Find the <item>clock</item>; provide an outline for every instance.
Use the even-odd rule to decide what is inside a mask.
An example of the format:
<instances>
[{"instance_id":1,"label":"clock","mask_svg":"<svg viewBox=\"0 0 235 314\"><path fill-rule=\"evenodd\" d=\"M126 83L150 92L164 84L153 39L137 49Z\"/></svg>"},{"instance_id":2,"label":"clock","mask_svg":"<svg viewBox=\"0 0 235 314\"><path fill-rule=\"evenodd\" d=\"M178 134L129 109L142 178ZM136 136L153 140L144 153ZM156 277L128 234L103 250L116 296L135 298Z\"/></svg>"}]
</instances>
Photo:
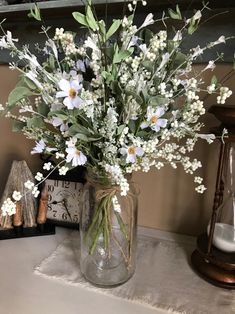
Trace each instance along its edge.
<instances>
[{"instance_id":1,"label":"clock","mask_svg":"<svg viewBox=\"0 0 235 314\"><path fill-rule=\"evenodd\" d=\"M80 220L81 206L81 201L83 190L83 184L80 182L68 181L52 179L47 179L45 182L45 187L44 187L47 192L47 222L49 222L59 226L70 227L78 228L78 225Z\"/></svg>"}]
</instances>

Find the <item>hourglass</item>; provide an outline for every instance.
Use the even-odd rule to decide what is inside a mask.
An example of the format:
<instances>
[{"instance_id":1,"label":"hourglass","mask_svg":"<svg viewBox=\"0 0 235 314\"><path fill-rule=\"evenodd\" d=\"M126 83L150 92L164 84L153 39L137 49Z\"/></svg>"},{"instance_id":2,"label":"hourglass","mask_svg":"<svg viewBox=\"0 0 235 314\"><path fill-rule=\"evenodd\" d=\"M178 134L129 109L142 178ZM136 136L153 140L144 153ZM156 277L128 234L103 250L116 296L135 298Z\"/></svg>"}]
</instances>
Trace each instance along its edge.
<instances>
[{"instance_id":1,"label":"hourglass","mask_svg":"<svg viewBox=\"0 0 235 314\"><path fill-rule=\"evenodd\" d=\"M235 108L223 106L212 106L209 111L215 115L221 122L221 126L214 131L221 135L223 127L228 130L228 136L221 140L219 162L217 172L216 187L213 208L211 218L206 232L198 237L197 242L197 249L193 252L191 260L194 268L202 277L214 284L226 288L235 289Z\"/></svg>"}]
</instances>

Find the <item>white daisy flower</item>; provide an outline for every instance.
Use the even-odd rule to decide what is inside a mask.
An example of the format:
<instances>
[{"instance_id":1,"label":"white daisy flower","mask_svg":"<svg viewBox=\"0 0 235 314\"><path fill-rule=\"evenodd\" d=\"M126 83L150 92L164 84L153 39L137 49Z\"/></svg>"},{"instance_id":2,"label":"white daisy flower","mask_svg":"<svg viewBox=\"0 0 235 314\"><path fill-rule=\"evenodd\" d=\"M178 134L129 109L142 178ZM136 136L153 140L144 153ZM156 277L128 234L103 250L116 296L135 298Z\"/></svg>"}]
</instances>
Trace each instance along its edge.
<instances>
[{"instance_id":1,"label":"white daisy flower","mask_svg":"<svg viewBox=\"0 0 235 314\"><path fill-rule=\"evenodd\" d=\"M31 152L31 154L42 153L44 150L46 146L44 140L40 140L39 142L36 142L36 145Z\"/></svg>"},{"instance_id":2,"label":"white daisy flower","mask_svg":"<svg viewBox=\"0 0 235 314\"><path fill-rule=\"evenodd\" d=\"M36 145L31 152L31 154L41 153L45 150L49 152L53 152L52 151L56 150L56 148L52 148L46 147L46 145L44 141L44 140L41 139L39 142L36 142Z\"/></svg>"},{"instance_id":3,"label":"white daisy flower","mask_svg":"<svg viewBox=\"0 0 235 314\"><path fill-rule=\"evenodd\" d=\"M81 105L83 101L82 100L78 95L78 93L82 88L82 86L79 81L74 80L72 81L71 82L65 79L61 79L58 84L61 90L56 93L56 98L64 98L63 103L68 109L72 109L77 108Z\"/></svg>"},{"instance_id":4,"label":"white daisy flower","mask_svg":"<svg viewBox=\"0 0 235 314\"><path fill-rule=\"evenodd\" d=\"M76 62L76 66L78 69L79 70L83 72L86 72L85 62L81 61L83 60L79 60Z\"/></svg>"},{"instance_id":5,"label":"white daisy flower","mask_svg":"<svg viewBox=\"0 0 235 314\"><path fill-rule=\"evenodd\" d=\"M66 161L69 162L67 163L72 162L72 166L77 167L75 166L84 165L87 161L87 157L79 150L75 147L69 147L65 149L68 155L67 154Z\"/></svg>"},{"instance_id":6,"label":"white daisy flower","mask_svg":"<svg viewBox=\"0 0 235 314\"><path fill-rule=\"evenodd\" d=\"M57 117L53 117L51 120L52 125L55 127L60 127L60 131L63 132L67 130L68 130L68 126L66 122L65 124L64 122L61 118Z\"/></svg>"},{"instance_id":7,"label":"white daisy flower","mask_svg":"<svg viewBox=\"0 0 235 314\"><path fill-rule=\"evenodd\" d=\"M135 163L136 161L137 156L141 156L145 153L144 152L143 148L139 147L131 146L127 147L122 147L120 151L122 155L127 155L126 158L126 162L129 163Z\"/></svg>"},{"instance_id":8,"label":"white daisy flower","mask_svg":"<svg viewBox=\"0 0 235 314\"><path fill-rule=\"evenodd\" d=\"M151 129L157 132L161 129L159 128L165 128L167 124L167 119L161 119L159 118L165 114L165 112L164 108L160 107L156 109L152 108L153 107L148 107L147 110L147 121L140 124L142 129L149 127L151 127Z\"/></svg>"}]
</instances>

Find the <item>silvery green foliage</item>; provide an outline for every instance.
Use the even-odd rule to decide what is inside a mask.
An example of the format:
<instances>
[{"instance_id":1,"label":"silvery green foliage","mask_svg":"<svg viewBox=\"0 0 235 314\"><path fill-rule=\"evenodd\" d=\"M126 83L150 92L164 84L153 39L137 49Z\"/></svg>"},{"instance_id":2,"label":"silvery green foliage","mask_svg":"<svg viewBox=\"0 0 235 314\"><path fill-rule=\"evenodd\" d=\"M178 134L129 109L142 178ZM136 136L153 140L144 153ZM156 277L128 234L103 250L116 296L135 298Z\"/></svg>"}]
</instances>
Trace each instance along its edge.
<instances>
[{"instance_id":1,"label":"silvery green foliage","mask_svg":"<svg viewBox=\"0 0 235 314\"><path fill-rule=\"evenodd\" d=\"M45 55L45 61L42 65L35 55L31 54L27 46L18 49L17 39L12 39L12 34L8 31L0 38L0 47L9 50L12 56L25 64L24 69L20 68L21 78L14 90L10 94L4 112L14 120L13 130L24 132L26 137L37 141L32 153L55 155L60 172L63 176L69 168L84 165L110 177L113 183L119 185L124 196L129 188L124 174L139 170L147 171L152 167L160 168L169 162L174 169L180 163L186 172L192 174L201 166L200 161L188 157L199 138L212 140L211 136L198 136L202 125L199 118L206 113L199 94L202 90L209 94L218 93L217 101L222 104L232 93L228 88L222 87L213 75L210 86L204 86L202 76L204 72L213 70L220 56L213 60L200 72L196 73L192 68L193 61L203 54L205 50L226 42L224 35L204 47L197 46L186 53L182 53L181 46L185 36L189 36L198 29L205 6L190 18L184 20L178 6L175 11L170 8L169 15L155 21L153 14L149 13L140 27L134 24L135 9L139 2L146 6L146 1L131 1L128 6L131 15L114 20L111 26L106 25L104 21L96 19L92 4L88 2L85 14L74 12L73 16L77 22L88 29L88 35L84 41L75 39L77 35L58 27L53 38L48 38L47 29L43 28L47 40L42 48ZM165 25L168 19L179 20L179 28L174 30L173 35L168 35ZM155 23L162 23L162 29L156 34L147 28ZM11 63L10 68L19 68L17 63ZM201 183L197 191L202 193L203 189Z\"/></svg>"}]
</instances>

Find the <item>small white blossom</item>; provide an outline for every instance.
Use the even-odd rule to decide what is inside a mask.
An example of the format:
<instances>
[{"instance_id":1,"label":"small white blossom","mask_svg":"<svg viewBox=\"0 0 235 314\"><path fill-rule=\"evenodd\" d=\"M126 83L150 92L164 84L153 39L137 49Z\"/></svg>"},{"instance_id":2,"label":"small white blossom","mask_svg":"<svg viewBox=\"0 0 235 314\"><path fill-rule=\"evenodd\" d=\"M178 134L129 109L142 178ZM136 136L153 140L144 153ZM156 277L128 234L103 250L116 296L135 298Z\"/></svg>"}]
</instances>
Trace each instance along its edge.
<instances>
[{"instance_id":1,"label":"small white blossom","mask_svg":"<svg viewBox=\"0 0 235 314\"><path fill-rule=\"evenodd\" d=\"M66 175L67 171L68 173L69 168L65 166L61 166L63 167L59 168L59 175Z\"/></svg>"},{"instance_id":2,"label":"small white blossom","mask_svg":"<svg viewBox=\"0 0 235 314\"><path fill-rule=\"evenodd\" d=\"M213 71L214 70L216 66L214 61L212 59L211 62L210 60L208 64L205 69L205 70L210 69Z\"/></svg>"},{"instance_id":3,"label":"small white blossom","mask_svg":"<svg viewBox=\"0 0 235 314\"><path fill-rule=\"evenodd\" d=\"M32 189L32 193L35 198L37 198L40 193L40 192L37 186L34 186Z\"/></svg>"},{"instance_id":4,"label":"small white blossom","mask_svg":"<svg viewBox=\"0 0 235 314\"><path fill-rule=\"evenodd\" d=\"M232 91L228 89L230 88L227 87L221 87L220 90L220 94L221 95L217 96L217 103L220 104L225 104L226 99L230 97L232 95Z\"/></svg>"},{"instance_id":5,"label":"small white blossom","mask_svg":"<svg viewBox=\"0 0 235 314\"><path fill-rule=\"evenodd\" d=\"M22 194L18 191L14 191L12 195L12 197L15 201L19 201L22 197Z\"/></svg>"},{"instance_id":6,"label":"small white blossom","mask_svg":"<svg viewBox=\"0 0 235 314\"><path fill-rule=\"evenodd\" d=\"M43 174L41 172L37 172L36 177L35 175L35 179L38 181L41 181L43 178Z\"/></svg>"},{"instance_id":7,"label":"small white blossom","mask_svg":"<svg viewBox=\"0 0 235 314\"><path fill-rule=\"evenodd\" d=\"M16 213L16 203L15 203L9 198L7 198L3 203L2 208L1 206L2 215L4 216L8 215L10 216Z\"/></svg>"},{"instance_id":8,"label":"small white blossom","mask_svg":"<svg viewBox=\"0 0 235 314\"><path fill-rule=\"evenodd\" d=\"M60 152L56 152L55 155L56 160L57 159L64 158L65 156L65 154Z\"/></svg>"},{"instance_id":9,"label":"small white blossom","mask_svg":"<svg viewBox=\"0 0 235 314\"><path fill-rule=\"evenodd\" d=\"M35 185L32 181L29 180L24 183L25 188L30 189L28 190L32 190L33 189Z\"/></svg>"},{"instance_id":10,"label":"small white blossom","mask_svg":"<svg viewBox=\"0 0 235 314\"><path fill-rule=\"evenodd\" d=\"M113 207L114 211L119 212L117 213L121 213L121 207L119 203L116 195L115 194L112 198Z\"/></svg>"},{"instance_id":11,"label":"small white blossom","mask_svg":"<svg viewBox=\"0 0 235 314\"><path fill-rule=\"evenodd\" d=\"M200 185L195 188L196 192L201 193L201 194L204 193L205 189L206 191L206 187L204 185Z\"/></svg>"},{"instance_id":12,"label":"small white blossom","mask_svg":"<svg viewBox=\"0 0 235 314\"><path fill-rule=\"evenodd\" d=\"M50 162L46 162L48 163L44 163L43 168L43 169L48 171L52 169L53 167L52 163Z\"/></svg>"},{"instance_id":13,"label":"small white blossom","mask_svg":"<svg viewBox=\"0 0 235 314\"><path fill-rule=\"evenodd\" d=\"M211 94L215 91L216 87L217 86L213 83L207 87L207 90L209 94Z\"/></svg>"},{"instance_id":14,"label":"small white blossom","mask_svg":"<svg viewBox=\"0 0 235 314\"><path fill-rule=\"evenodd\" d=\"M194 182L200 184L202 183L203 179L201 177L197 176L194 178Z\"/></svg>"}]
</instances>

